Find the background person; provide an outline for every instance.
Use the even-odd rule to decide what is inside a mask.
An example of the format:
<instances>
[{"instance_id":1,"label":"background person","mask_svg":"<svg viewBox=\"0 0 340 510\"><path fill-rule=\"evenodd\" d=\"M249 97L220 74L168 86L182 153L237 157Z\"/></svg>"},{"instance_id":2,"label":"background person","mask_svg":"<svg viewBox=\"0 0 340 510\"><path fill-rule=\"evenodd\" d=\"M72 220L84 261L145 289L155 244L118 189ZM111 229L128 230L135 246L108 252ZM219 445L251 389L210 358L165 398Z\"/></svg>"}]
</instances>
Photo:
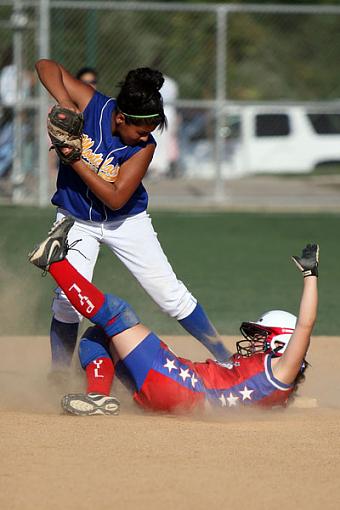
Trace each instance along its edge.
<instances>
[{"instance_id":1,"label":"background person","mask_svg":"<svg viewBox=\"0 0 340 510\"><path fill-rule=\"evenodd\" d=\"M33 95L35 80L34 75L31 71L25 70L22 71L20 82L18 84L18 70L13 60L13 52L12 47L8 47L4 52L0 66L0 177L6 177L11 169L13 163L15 135L14 124L14 109L18 101L24 101ZM23 109L20 113L22 152L22 165L23 177L32 170L33 166L34 154L33 132L34 116L33 112L27 109Z\"/></svg>"},{"instance_id":2,"label":"background person","mask_svg":"<svg viewBox=\"0 0 340 510\"><path fill-rule=\"evenodd\" d=\"M82 67L76 74L76 78L84 83L92 86L95 90L97 89L98 79L98 73L95 68L91 67Z\"/></svg>"},{"instance_id":3,"label":"background person","mask_svg":"<svg viewBox=\"0 0 340 510\"><path fill-rule=\"evenodd\" d=\"M292 257L304 277L298 319L287 312L275 311L265 313L256 323L246 322L241 327L246 339L237 343L237 353L225 363L208 360L201 364L176 356L160 338L141 323L140 319L129 305L119 297L102 293L92 284L79 274L65 258L68 251L67 235L74 222L71 218L65 218L55 226L47 238L29 256L30 262L50 273L65 292L72 303L82 314L102 329L102 336L98 330L88 332L80 344L80 358L88 379L88 394L67 394L63 400L63 409L75 414L117 414L119 405L117 399L109 396L114 373L114 366L103 335L111 339L115 351L132 378L136 388L134 400L144 408L159 411L191 410L198 407L203 409L208 406L233 407L239 404L249 405L254 404L268 407L285 406L304 373L307 365L305 359L317 314L318 294L317 285L319 249L317 245L307 245L300 256ZM51 249L56 243L56 250Z\"/></svg>"},{"instance_id":4,"label":"background person","mask_svg":"<svg viewBox=\"0 0 340 510\"><path fill-rule=\"evenodd\" d=\"M63 66L52 60L40 60L35 64L40 80L60 106L84 113L83 149L81 159L67 166L60 161L56 192L51 201L57 208L57 220L71 214L76 220L70 234L69 242L81 239L78 250L69 252L70 261L82 275L91 280L101 244L105 244L127 267L145 290L164 312L177 319L182 326L208 348L216 358L225 359L229 354L201 305L175 274L162 249L147 212L148 196L142 182L154 154L155 141L151 133L157 128L161 129L167 125L159 90L163 84L163 76L159 71L146 68L131 70L121 84L117 99L107 97L73 77ZM79 323L81 316L72 306L61 289L57 289L52 308L53 314L51 329L52 370L69 367L76 342Z\"/></svg>"},{"instance_id":5,"label":"background person","mask_svg":"<svg viewBox=\"0 0 340 510\"><path fill-rule=\"evenodd\" d=\"M161 132L157 130L154 134L157 145L154 156L150 165L151 177L176 177L177 163L179 157L178 136L178 116L175 102L178 97L178 86L176 81L172 78L164 74L164 83L160 90L163 99L165 115L166 115L168 123L167 129Z\"/></svg>"}]
</instances>

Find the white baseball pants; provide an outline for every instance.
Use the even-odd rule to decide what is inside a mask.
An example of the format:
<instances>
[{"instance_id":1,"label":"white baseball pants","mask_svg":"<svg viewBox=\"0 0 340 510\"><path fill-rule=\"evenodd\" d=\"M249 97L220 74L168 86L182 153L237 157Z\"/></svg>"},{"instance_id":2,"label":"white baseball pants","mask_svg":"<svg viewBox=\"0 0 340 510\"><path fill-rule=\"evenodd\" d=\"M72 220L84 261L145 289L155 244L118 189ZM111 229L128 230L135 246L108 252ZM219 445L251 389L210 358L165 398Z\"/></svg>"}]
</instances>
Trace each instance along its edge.
<instances>
[{"instance_id":1,"label":"white baseball pants","mask_svg":"<svg viewBox=\"0 0 340 510\"><path fill-rule=\"evenodd\" d=\"M83 276L92 281L93 273L99 252L100 244L105 244L121 261L135 277L144 289L162 310L178 320L185 318L194 310L197 301L175 274L162 249L152 225L151 219L146 211L139 214L110 222L100 223L76 220L68 235L69 244L76 240L81 240L75 247L77 251L71 249L68 253L67 258L70 262ZM72 323L81 321L82 317L72 306L61 289L57 288L52 307L55 317L59 322ZM59 209L57 213L57 221L69 213L67 212Z\"/></svg>"}]
</instances>

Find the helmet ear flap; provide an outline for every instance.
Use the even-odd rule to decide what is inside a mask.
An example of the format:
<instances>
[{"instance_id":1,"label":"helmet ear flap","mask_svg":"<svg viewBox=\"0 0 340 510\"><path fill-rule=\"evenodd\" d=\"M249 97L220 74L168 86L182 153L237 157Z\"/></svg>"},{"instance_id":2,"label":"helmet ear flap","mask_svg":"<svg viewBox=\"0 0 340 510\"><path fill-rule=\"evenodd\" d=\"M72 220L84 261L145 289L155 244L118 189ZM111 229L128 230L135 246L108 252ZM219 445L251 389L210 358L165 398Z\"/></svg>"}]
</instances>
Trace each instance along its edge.
<instances>
[{"instance_id":1,"label":"helmet ear flap","mask_svg":"<svg viewBox=\"0 0 340 510\"><path fill-rule=\"evenodd\" d=\"M270 349L274 352L280 355L282 355L286 349L288 345L290 339L292 335L292 333L290 334L281 334L273 336L270 342Z\"/></svg>"},{"instance_id":2,"label":"helmet ear flap","mask_svg":"<svg viewBox=\"0 0 340 510\"><path fill-rule=\"evenodd\" d=\"M265 313L258 319L257 323L267 327L269 334L268 339L270 350L278 356L282 355L286 349L295 328L297 319L293 314L280 310L272 310Z\"/></svg>"}]
</instances>

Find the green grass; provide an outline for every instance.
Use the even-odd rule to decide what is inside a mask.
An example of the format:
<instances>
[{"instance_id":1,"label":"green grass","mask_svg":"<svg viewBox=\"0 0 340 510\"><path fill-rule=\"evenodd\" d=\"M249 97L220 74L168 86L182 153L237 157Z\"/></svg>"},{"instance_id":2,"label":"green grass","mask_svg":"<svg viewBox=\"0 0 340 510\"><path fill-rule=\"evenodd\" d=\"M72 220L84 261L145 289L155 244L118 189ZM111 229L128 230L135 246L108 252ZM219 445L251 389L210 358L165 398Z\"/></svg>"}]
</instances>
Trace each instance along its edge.
<instances>
[{"instance_id":1,"label":"green grass","mask_svg":"<svg viewBox=\"0 0 340 510\"><path fill-rule=\"evenodd\" d=\"M242 320L254 320L264 311L278 308L297 313L301 284L301 276L290 261L290 254L298 254L305 243L315 241L321 245L321 265L319 318L315 333L334 335L340 333L340 310L339 287L340 282L339 249L340 214L204 213L154 212L152 216L154 225L164 249L178 276L184 282L205 307L216 326L224 334L238 334L238 328ZM1 287L0 302L2 334L46 334L49 328L53 283L50 277L41 278L39 271L27 262L27 254L34 244L44 237L54 218L54 209L2 207L0 223L1 230L0 251L0 281ZM94 281L104 292L115 292L129 301L135 308L145 323L159 333L179 334L183 331L174 320L164 315L145 293L118 260L104 247L101 252L95 272Z\"/></svg>"}]
</instances>

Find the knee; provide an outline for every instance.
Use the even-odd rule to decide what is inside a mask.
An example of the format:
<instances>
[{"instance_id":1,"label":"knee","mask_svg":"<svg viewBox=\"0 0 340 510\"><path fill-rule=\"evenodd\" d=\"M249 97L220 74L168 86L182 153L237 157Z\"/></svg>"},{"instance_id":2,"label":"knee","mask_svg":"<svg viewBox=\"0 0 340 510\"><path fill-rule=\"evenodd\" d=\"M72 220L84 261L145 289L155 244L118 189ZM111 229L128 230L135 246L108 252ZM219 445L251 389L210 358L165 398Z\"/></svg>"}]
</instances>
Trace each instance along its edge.
<instances>
[{"instance_id":1,"label":"knee","mask_svg":"<svg viewBox=\"0 0 340 510\"><path fill-rule=\"evenodd\" d=\"M120 333L140 323L140 320L136 313L130 305L122 299L117 296L106 294L104 303L102 307L96 315L91 319L96 323L102 326L106 334L111 337Z\"/></svg>"},{"instance_id":2,"label":"knee","mask_svg":"<svg viewBox=\"0 0 340 510\"><path fill-rule=\"evenodd\" d=\"M81 322L83 318L81 314L77 312L71 304L66 298L59 297L54 299L52 306L52 310L55 318L60 322L73 323L77 323Z\"/></svg>"},{"instance_id":3,"label":"knee","mask_svg":"<svg viewBox=\"0 0 340 510\"><path fill-rule=\"evenodd\" d=\"M96 359L104 357L111 358L109 350L109 341L105 332L101 329L95 326L96 327L91 327L86 330L81 339L79 344L78 353L79 359L82 367L85 369L87 365Z\"/></svg>"},{"instance_id":4,"label":"knee","mask_svg":"<svg viewBox=\"0 0 340 510\"><path fill-rule=\"evenodd\" d=\"M196 299L181 282L176 288L162 289L162 292L158 296L157 302L159 305L162 311L166 313L171 317L179 320L188 315L192 312L195 307L197 303Z\"/></svg>"}]
</instances>

